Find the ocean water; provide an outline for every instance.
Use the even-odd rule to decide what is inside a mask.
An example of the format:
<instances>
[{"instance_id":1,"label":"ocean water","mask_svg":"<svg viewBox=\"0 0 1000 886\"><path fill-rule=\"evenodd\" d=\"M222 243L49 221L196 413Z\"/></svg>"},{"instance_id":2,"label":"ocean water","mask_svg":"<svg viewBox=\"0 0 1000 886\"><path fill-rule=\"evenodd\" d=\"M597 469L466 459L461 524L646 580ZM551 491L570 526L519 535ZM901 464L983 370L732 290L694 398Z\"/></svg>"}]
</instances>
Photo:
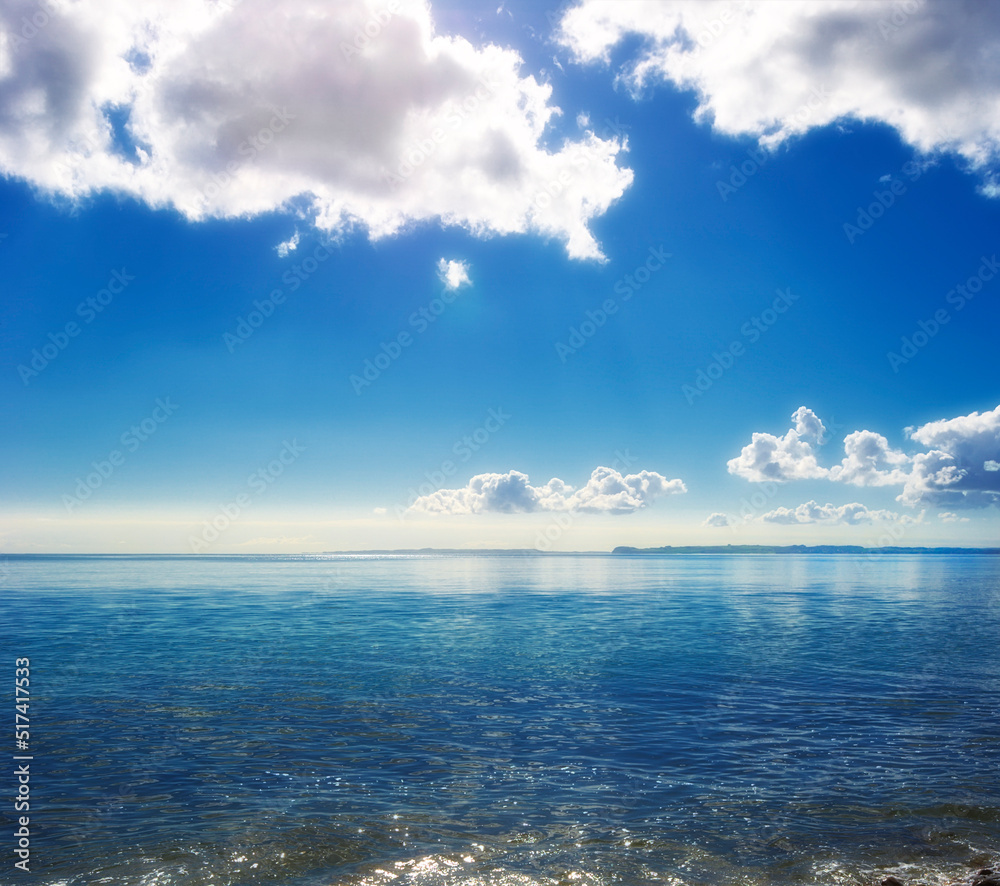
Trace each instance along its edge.
<instances>
[{"instance_id":1,"label":"ocean water","mask_svg":"<svg viewBox=\"0 0 1000 886\"><path fill-rule=\"evenodd\" d=\"M0 644L9 678L22 655L31 662L31 874L13 868L13 803L3 800L0 832L7 834L0 883L70 884L360 886L532 886L536 884L870 884L891 873L909 883L944 885L1000 860L1000 556L494 556L430 555L366 557L6 557L0 577ZM17 783L8 775L3 796L12 798Z\"/></svg>"}]
</instances>

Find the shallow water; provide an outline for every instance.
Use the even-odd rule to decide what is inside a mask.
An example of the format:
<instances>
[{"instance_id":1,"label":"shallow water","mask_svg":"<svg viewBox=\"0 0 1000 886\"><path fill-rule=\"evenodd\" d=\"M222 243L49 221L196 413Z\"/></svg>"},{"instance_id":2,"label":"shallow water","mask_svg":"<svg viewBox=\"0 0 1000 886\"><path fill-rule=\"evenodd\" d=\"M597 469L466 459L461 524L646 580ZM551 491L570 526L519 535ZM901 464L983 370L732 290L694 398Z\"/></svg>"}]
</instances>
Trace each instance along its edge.
<instances>
[{"instance_id":1,"label":"shallow water","mask_svg":"<svg viewBox=\"0 0 1000 886\"><path fill-rule=\"evenodd\" d=\"M794 556L455 556L398 557L7 558L1 601L5 657L32 659L32 882L76 884L489 884L622 883L719 884L866 883L892 872L911 883L943 884L997 860L1000 848L1000 658L995 654L1000 618L1000 558L980 555ZM0 883L27 881L7 860ZM3 832L11 833L13 809L5 802Z\"/></svg>"}]
</instances>

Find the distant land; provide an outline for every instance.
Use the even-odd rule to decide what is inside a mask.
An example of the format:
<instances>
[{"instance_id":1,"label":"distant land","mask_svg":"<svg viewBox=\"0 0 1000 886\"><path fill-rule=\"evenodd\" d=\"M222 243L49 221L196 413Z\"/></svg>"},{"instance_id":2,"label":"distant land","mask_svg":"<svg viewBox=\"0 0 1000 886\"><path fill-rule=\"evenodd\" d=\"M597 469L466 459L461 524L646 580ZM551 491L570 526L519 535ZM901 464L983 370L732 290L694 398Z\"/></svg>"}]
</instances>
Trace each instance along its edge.
<instances>
[{"instance_id":1,"label":"distant land","mask_svg":"<svg viewBox=\"0 0 1000 886\"><path fill-rule=\"evenodd\" d=\"M653 548L639 548L628 546L617 546L610 553L614 555L653 554L921 554L957 554L961 553L1000 554L1000 548L946 547L867 547L856 545L788 545L784 546L762 545L673 546L667 545ZM546 552L535 549L467 549L422 548L418 549L385 549L338 551L323 551L323 555L413 555L446 554L525 556L577 556L582 554L599 555L605 553L600 551Z\"/></svg>"},{"instance_id":2,"label":"distant land","mask_svg":"<svg viewBox=\"0 0 1000 886\"><path fill-rule=\"evenodd\" d=\"M615 547L611 554L954 554L959 553L1000 554L1000 548L942 547L898 547L894 546L868 547L853 545L791 545L783 546L761 545L689 546L667 546L651 548L639 548L624 546Z\"/></svg>"},{"instance_id":3,"label":"distant land","mask_svg":"<svg viewBox=\"0 0 1000 886\"><path fill-rule=\"evenodd\" d=\"M543 556L545 552L535 549L499 549L477 548L472 549L426 548L418 549L384 549L362 550L327 551L320 552L324 555L403 555L426 554L466 554L489 555L534 555ZM308 554L313 552L302 552Z\"/></svg>"}]
</instances>

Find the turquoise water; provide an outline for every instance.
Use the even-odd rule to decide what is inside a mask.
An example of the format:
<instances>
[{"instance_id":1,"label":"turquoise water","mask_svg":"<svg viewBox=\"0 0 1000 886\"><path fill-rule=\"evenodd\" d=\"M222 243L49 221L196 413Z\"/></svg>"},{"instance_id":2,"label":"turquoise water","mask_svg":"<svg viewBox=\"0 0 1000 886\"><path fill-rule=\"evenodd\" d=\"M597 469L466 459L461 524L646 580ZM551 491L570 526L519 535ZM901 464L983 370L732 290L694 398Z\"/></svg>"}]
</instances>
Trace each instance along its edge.
<instances>
[{"instance_id":1,"label":"turquoise water","mask_svg":"<svg viewBox=\"0 0 1000 886\"><path fill-rule=\"evenodd\" d=\"M15 655L31 659L32 874L20 873L7 852L0 883L87 884L358 884L793 884L868 884L892 872L910 883L943 884L1000 857L1000 656L1000 558L985 556L597 556L440 556L401 557L7 557L3 572L0 638L12 677ZM13 804L4 800L2 832L12 832Z\"/></svg>"}]
</instances>

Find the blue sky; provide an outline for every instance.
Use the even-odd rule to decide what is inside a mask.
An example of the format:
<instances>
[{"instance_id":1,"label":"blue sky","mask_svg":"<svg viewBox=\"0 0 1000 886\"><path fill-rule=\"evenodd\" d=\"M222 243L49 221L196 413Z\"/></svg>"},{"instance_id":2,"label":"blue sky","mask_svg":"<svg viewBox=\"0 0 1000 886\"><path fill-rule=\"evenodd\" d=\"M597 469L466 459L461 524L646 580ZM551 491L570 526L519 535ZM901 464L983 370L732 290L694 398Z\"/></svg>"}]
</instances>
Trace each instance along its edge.
<instances>
[{"instance_id":1,"label":"blue sky","mask_svg":"<svg viewBox=\"0 0 1000 886\"><path fill-rule=\"evenodd\" d=\"M529 4L332 2L108 4L101 18L65 1L7 3L0 17L0 227L3 453L0 547L7 551L287 552L432 546L607 550L614 546L704 543L997 544L1000 521L1000 391L998 387L1000 74L966 60L996 52L1000 28L995 7L930 3L577 3L542 11Z\"/></svg>"}]
</instances>

